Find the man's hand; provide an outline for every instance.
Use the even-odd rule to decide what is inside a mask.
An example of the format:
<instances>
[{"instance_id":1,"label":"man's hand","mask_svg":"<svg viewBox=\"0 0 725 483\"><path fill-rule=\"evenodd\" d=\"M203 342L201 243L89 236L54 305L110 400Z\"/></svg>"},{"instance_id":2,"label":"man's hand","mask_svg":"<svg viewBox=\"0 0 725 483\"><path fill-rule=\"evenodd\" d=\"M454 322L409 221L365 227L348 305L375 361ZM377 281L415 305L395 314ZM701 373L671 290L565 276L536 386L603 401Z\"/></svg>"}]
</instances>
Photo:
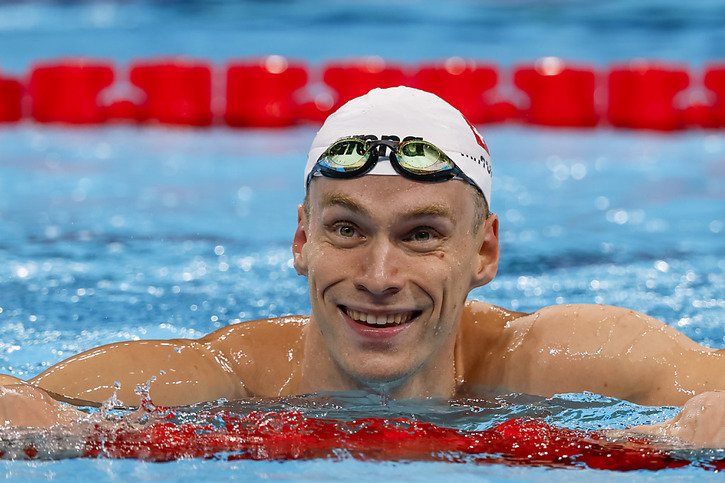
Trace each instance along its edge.
<instances>
[{"instance_id":1,"label":"man's hand","mask_svg":"<svg viewBox=\"0 0 725 483\"><path fill-rule=\"evenodd\" d=\"M709 448L725 448L725 391L714 391L700 394L687 401L678 415L672 419L659 424L634 427L630 429L640 433L667 438L675 438L681 441L698 447Z\"/></svg>"},{"instance_id":2,"label":"man's hand","mask_svg":"<svg viewBox=\"0 0 725 483\"><path fill-rule=\"evenodd\" d=\"M65 404L58 402L41 389L9 376L0 376L0 393L0 428L5 427L38 427L43 428L58 425L69 425L86 416L86 414Z\"/></svg>"}]
</instances>

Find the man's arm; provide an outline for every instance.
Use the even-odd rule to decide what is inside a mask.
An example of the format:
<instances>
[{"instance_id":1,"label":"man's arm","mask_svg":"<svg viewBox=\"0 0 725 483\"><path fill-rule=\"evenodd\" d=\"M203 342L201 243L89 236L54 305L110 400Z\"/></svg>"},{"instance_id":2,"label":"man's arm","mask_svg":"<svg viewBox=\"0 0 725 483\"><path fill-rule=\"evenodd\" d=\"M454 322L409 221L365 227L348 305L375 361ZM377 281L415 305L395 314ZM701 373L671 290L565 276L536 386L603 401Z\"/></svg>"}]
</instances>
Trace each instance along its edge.
<instances>
[{"instance_id":1,"label":"man's arm","mask_svg":"<svg viewBox=\"0 0 725 483\"><path fill-rule=\"evenodd\" d=\"M651 317L624 308L595 305L563 305L549 307L518 319L509 325L507 347L514 348L504 362L506 366L504 385L513 390L549 396L556 393L590 391L631 401L639 404L662 405L682 405L693 396L708 391L725 390L725 352L700 346L676 330Z\"/></svg>"},{"instance_id":2,"label":"man's arm","mask_svg":"<svg viewBox=\"0 0 725 483\"><path fill-rule=\"evenodd\" d=\"M109 399L114 394L126 406L138 406L145 394L137 394L136 388L148 385L151 398L154 403L165 406L181 406L223 398L233 400L253 394L276 396L289 393L291 380L299 363L295 355L301 347L302 331L308 317L283 317L275 319L265 319L227 326L196 340L180 339L121 342L95 348L65 360L26 382L10 376L0 376L0 386L6 385L14 391L0 394L0 419L4 414L6 424L28 425L34 419L23 416L32 414L36 405L38 411L54 411L67 412L55 401L61 401L77 405L95 405ZM37 425L47 426L47 420L40 417ZM13 415L17 416L27 423L15 422Z\"/></svg>"},{"instance_id":3,"label":"man's arm","mask_svg":"<svg viewBox=\"0 0 725 483\"><path fill-rule=\"evenodd\" d=\"M56 425L68 426L84 417L84 413L68 405L60 403L51 397L44 391L12 376L0 375L0 430L4 427L48 427Z\"/></svg>"},{"instance_id":4,"label":"man's arm","mask_svg":"<svg viewBox=\"0 0 725 483\"><path fill-rule=\"evenodd\" d=\"M95 405L109 399L115 392L118 399L128 406L138 406L142 395L136 394L136 387L149 385L149 393L154 403L165 406L178 406L219 399L236 399L253 394L281 395L289 386L295 365L291 360L299 347L306 317L285 317L277 319L251 321L222 328L198 340L135 341L111 344L93 349L65 360L26 382L13 377L0 375L0 424L16 426L46 426L61 424L83 417L84 413L58 401L79 405Z\"/></svg>"},{"instance_id":5,"label":"man's arm","mask_svg":"<svg viewBox=\"0 0 725 483\"><path fill-rule=\"evenodd\" d=\"M675 439L697 447L725 448L725 390L700 394L687 401L679 414L673 418L662 423L631 428L628 432L650 435L669 440Z\"/></svg>"},{"instance_id":6,"label":"man's arm","mask_svg":"<svg viewBox=\"0 0 725 483\"><path fill-rule=\"evenodd\" d=\"M137 406L145 395L143 390L137 393L136 386L148 386L148 391L154 403L166 406L185 405L222 398L235 399L246 395L246 391L239 377L226 362L224 355L213 348L218 336L214 333L199 341L179 339L164 341L139 341L115 343L96 348L66 359L26 382L8 375L0 375L0 425L46 427L58 424L68 425L86 415L61 401L77 405L97 405L108 399L115 393L118 399L127 406Z\"/></svg>"},{"instance_id":7,"label":"man's arm","mask_svg":"<svg viewBox=\"0 0 725 483\"><path fill-rule=\"evenodd\" d=\"M150 394L154 403L166 406L185 405L222 398L234 399L247 395L243 384L223 356L212 348L210 343L184 339L176 339L164 341L152 340L114 343L89 350L60 362L27 382L32 385L43 389L56 399L74 404L85 405L103 402L116 393L117 398L129 407L139 405L142 395L137 394L136 387L150 384Z\"/></svg>"}]
</instances>

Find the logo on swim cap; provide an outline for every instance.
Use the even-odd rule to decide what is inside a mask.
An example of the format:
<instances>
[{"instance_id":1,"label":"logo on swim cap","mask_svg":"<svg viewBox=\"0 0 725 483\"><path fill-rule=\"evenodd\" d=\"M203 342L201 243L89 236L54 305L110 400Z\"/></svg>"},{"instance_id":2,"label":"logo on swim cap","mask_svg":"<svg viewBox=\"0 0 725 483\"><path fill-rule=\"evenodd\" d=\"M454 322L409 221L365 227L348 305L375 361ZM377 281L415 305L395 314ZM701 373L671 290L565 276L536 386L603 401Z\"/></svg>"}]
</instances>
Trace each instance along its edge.
<instances>
[{"instance_id":1,"label":"logo on swim cap","mask_svg":"<svg viewBox=\"0 0 725 483\"><path fill-rule=\"evenodd\" d=\"M305 181L320 157L332 144L343 138L375 133L379 136L385 135L402 139L409 137L421 138L443 151L479 188L490 205L491 187L491 158L486 144L477 131L458 110L436 95L417 89L402 86L386 89L374 89L364 95L349 101L328 117L316 135L309 152L304 177ZM399 174L386 162L380 162L367 175L395 175Z\"/></svg>"},{"instance_id":2,"label":"logo on swim cap","mask_svg":"<svg viewBox=\"0 0 725 483\"><path fill-rule=\"evenodd\" d=\"M490 155L489 149L488 149L487 145L474 126L464 117L464 119L470 128L476 140L481 147Z\"/></svg>"}]
</instances>

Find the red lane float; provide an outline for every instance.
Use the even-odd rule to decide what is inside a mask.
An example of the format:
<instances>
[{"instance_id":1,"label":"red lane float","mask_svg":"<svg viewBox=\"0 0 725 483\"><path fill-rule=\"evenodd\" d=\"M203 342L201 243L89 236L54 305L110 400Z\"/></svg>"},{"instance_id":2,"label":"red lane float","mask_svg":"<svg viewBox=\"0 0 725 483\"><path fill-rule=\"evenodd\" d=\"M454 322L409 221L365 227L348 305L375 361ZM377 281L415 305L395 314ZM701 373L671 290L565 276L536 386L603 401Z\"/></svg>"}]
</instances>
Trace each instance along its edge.
<instances>
[{"instance_id":1,"label":"red lane float","mask_svg":"<svg viewBox=\"0 0 725 483\"><path fill-rule=\"evenodd\" d=\"M579 68L568 66L560 58L548 57L540 60L532 67L517 67L514 71L514 84L529 96L529 108L524 110L523 119L528 123L547 126L564 127L594 127L599 121L595 102L596 72L591 68Z\"/></svg>"},{"instance_id":2,"label":"red lane float","mask_svg":"<svg viewBox=\"0 0 725 483\"><path fill-rule=\"evenodd\" d=\"M5 123L18 122L22 117L22 107L23 87L19 80L11 78L7 78L0 75L0 123Z\"/></svg>"},{"instance_id":3,"label":"red lane float","mask_svg":"<svg viewBox=\"0 0 725 483\"><path fill-rule=\"evenodd\" d=\"M323 74L323 81L336 92L336 97L334 105L335 109L346 102L366 93L376 87L385 88L410 84L402 66L390 64L378 57L367 57L367 58L343 62L331 63L324 67Z\"/></svg>"},{"instance_id":4,"label":"red lane float","mask_svg":"<svg viewBox=\"0 0 725 483\"><path fill-rule=\"evenodd\" d=\"M390 64L377 56L332 63L313 70L300 62L291 62L280 56L269 56L259 60L240 61L227 65L225 80L215 76L209 63L180 59L145 60L131 64L128 75L115 73L112 63L87 59L62 59L33 66L27 85L31 117L37 121L76 124L101 124L109 121L204 126L222 122L235 127L283 127L302 122L320 123L341 104L374 88L409 85L436 93L457 107L475 124L514 121L553 127L592 127L605 121L612 127L669 131L688 127L707 128L725 127L725 64L711 64L703 75L693 74L693 84L690 88L690 73L682 66L642 60L613 66L605 75L590 67L569 66L559 58L545 58L532 65L516 67L512 73L512 86L500 81L508 75L495 66L457 58L414 66ZM0 77L0 122L16 122L23 117L25 86L15 80ZM513 103L522 94L529 98L528 106L522 108ZM607 99L597 97L606 92Z\"/></svg>"},{"instance_id":5,"label":"red lane float","mask_svg":"<svg viewBox=\"0 0 725 483\"><path fill-rule=\"evenodd\" d=\"M643 61L638 61L623 65L616 66L609 72L608 83L608 119L611 125L618 127L669 131L684 128L684 119L682 110L675 108L674 97L689 86L689 73L682 67Z\"/></svg>"},{"instance_id":6,"label":"red lane float","mask_svg":"<svg viewBox=\"0 0 725 483\"><path fill-rule=\"evenodd\" d=\"M107 121L106 111L99 103L99 93L112 84L114 79L113 66L109 63L83 59L68 59L36 65L32 70L29 83L29 92L31 100L31 115L34 120L43 123L92 124L100 124Z\"/></svg>"},{"instance_id":7,"label":"red lane float","mask_svg":"<svg viewBox=\"0 0 725 483\"><path fill-rule=\"evenodd\" d=\"M167 124L199 126L208 126L212 124L213 116L211 107L212 93L212 75L210 66L202 62L180 59L148 61L131 64L130 81L146 93L146 100L139 108L139 119Z\"/></svg>"},{"instance_id":8,"label":"red lane float","mask_svg":"<svg viewBox=\"0 0 725 483\"><path fill-rule=\"evenodd\" d=\"M145 121L146 117L140 104L127 99L117 99L112 101L104 107L109 122L118 122L139 123Z\"/></svg>"},{"instance_id":9,"label":"red lane float","mask_svg":"<svg viewBox=\"0 0 725 483\"><path fill-rule=\"evenodd\" d=\"M704 86L715 94L715 101L712 109L714 121L713 127L725 127L725 63L718 65L712 65L707 68L704 77Z\"/></svg>"},{"instance_id":10,"label":"red lane float","mask_svg":"<svg viewBox=\"0 0 725 483\"><path fill-rule=\"evenodd\" d=\"M301 63L291 63L282 56L273 55L256 62L243 62L231 64L227 69L226 90L226 110L223 118L227 124L234 127L285 127L296 123L300 117L300 104L295 97L296 93L307 84L308 76L306 66Z\"/></svg>"},{"instance_id":11,"label":"red lane float","mask_svg":"<svg viewBox=\"0 0 725 483\"><path fill-rule=\"evenodd\" d=\"M554 467L585 466L590 468L625 471L634 470L655 470L687 466L690 462L653 447L643 440L631 439L624 442L609 442L599 434L554 427L538 420L513 419L483 431L462 431L416 420L368 418L347 422L317 418L308 418L295 411L273 413L254 412L242 417L218 413L217 418L223 425L174 424L170 422L156 423L139 430L97 428L85 445L84 457L134 458L152 461L168 461L183 458L208 458L223 455L225 459L278 460L350 457L363 460L390 461L430 460L480 464L497 463L501 464ZM697 463L705 469L718 470L725 468L725 460Z\"/></svg>"},{"instance_id":12,"label":"red lane float","mask_svg":"<svg viewBox=\"0 0 725 483\"><path fill-rule=\"evenodd\" d=\"M494 65L479 65L472 61L453 57L442 63L422 64L411 77L411 86L436 94L461 111L468 120L475 124L496 121L491 118L491 98L498 81L498 74Z\"/></svg>"}]
</instances>

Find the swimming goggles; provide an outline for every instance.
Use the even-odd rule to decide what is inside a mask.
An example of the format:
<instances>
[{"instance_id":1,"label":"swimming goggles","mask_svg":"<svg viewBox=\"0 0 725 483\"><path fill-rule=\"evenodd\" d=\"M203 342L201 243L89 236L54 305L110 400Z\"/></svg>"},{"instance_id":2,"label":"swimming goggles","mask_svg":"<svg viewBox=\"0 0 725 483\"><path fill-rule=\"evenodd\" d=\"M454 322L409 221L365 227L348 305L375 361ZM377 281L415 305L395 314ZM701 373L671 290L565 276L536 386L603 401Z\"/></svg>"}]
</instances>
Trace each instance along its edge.
<instances>
[{"instance_id":1,"label":"swimming goggles","mask_svg":"<svg viewBox=\"0 0 725 483\"><path fill-rule=\"evenodd\" d=\"M336 141L322 154L306 179L307 186L317 174L332 178L351 178L361 176L371 171L381 157L386 156L386 151L389 151L388 158L393 168L398 174L413 180L435 182L459 179L467 182L480 191L476 183L463 172L442 150L420 138L406 138L402 141L395 139L368 139L361 137L345 137Z\"/></svg>"}]
</instances>

